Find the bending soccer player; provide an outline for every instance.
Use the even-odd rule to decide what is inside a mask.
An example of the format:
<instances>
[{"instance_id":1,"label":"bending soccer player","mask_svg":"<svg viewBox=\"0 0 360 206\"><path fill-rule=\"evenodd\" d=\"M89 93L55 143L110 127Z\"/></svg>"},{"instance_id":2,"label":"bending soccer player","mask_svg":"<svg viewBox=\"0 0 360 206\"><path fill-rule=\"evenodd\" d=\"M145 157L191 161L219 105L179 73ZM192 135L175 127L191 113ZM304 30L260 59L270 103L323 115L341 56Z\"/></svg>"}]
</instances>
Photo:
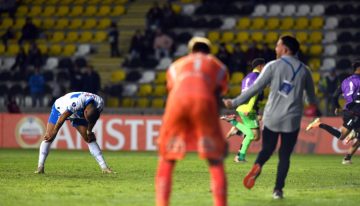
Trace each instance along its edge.
<instances>
[{"instance_id":1,"label":"bending soccer player","mask_svg":"<svg viewBox=\"0 0 360 206\"><path fill-rule=\"evenodd\" d=\"M243 123L237 121L235 115L225 115L219 118L221 119L230 122L233 126L227 134L227 139L236 134L240 131L244 136L244 138L237 154L234 158L234 162L246 162L246 154L252 141L258 141L260 138L260 133L258 117L258 109L259 109L257 104L259 99L258 95L254 95L246 104L239 105L236 110L238 113ZM253 71L246 76L242 81L242 92L245 92L256 80L265 64L265 60L261 58L253 59L252 65Z\"/></svg>"},{"instance_id":2,"label":"bending soccer player","mask_svg":"<svg viewBox=\"0 0 360 206\"><path fill-rule=\"evenodd\" d=\"M223 206L227 205L227 185L223 162L227 152L227 145L226 140L222 134L220 124L218 120L219 116L219 111L218 95L223 95L227 92L228 76L226 67L215 57L210 54L210 40L200 37L195 37L190 40L188 47L191 53L175 61L169 68L167 72L167 85L169 92L158 143L159 149L159 159L157 173L155 182L156 186L156 206L165 206L169 205L172 181L172 174L177 160L181 160L185 155L188 145L196 144L200 158L207 159L209 166L214 205L219 206ZM205 113L209 115L202 115Z\"/></svg>"},{"instance_id":3,"label":"bending soccer player","mask_svg":"<svg viewBox=\"0 0 360 206\"><path fill-rule=\"evenodd\" d=\"M104 106L103 99L97 95L85 92L72 92L61 97L56 100L52 107L51 113L49 117L45 135L39 149L39 156L38 167L35 173L41 174L44 173L45 161L49 153L51 144L54 140L60 128L66 120L70 120L72 125L80 134L87 143L89 148L90 152L101 167L103 173L112 173L112 170L107 165L103 157L102 153L98 144L97 144L95 135L92 130L102 111Z\"/></svg>"},{"instance_id":4,"label":"bending soccer player","mask_svg":"<svg viewBox=\"0 0 360 206\"><path fill-rule=\"evenodd\" d=\"M360 129L360 121L359 117L360 113L360 60L356 60L353 64L354 74L345 79L341 84L341 85L333 95L333 101L336 107L335 114L338 114L340 110L340 106L338 100L341 93L342 93L345 100L345 103L343 111L343 124L340 129L340 131L331 126L321 122L319 118L314 119L307 127L306 132L314 128L319 128L323 129L328 132L339 140L343 140L347 137L349 137L348 142L355 137L360 138L358 134L358 130ZM351 159L352 155L356 152L358 146L355 142L350 149L348 154L343 158L343 164L347 164L351 163ZM354 135L349 135L352 130L355 131Z\"/></svg>"}]
</instances>

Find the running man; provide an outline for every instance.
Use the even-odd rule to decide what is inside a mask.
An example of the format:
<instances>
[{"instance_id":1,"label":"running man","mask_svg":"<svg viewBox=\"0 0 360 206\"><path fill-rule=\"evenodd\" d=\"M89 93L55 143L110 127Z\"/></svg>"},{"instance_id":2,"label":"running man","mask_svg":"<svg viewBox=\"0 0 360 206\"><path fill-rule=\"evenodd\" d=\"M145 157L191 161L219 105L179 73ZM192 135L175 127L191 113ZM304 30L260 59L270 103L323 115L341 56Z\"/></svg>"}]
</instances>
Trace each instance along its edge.
<instances>
[{"instance_id":1,"label":"running man","mask_svg":"<svg viewBox=\"0 0 360 206\"><path fill-rule=\"evenodd\" d=\"M72 125L81 135L88 145L90 152L101 167L103 173L112 173L112 170L107 165L103 157L101 150L96 141L95 135L92 130L102 111L104 106L104 100L99 96L91 93L83 92L71 92L57 99L53 105L48 121L45 135L39 149L39 156L38 167L35 173L40 174L44 174L45 161L49 153L51 144L54 140L60 128L66 120L70 120Z\"/></svg>"},{"instance_id":2,"label":"running man","mask_svg":"<svg viewBox=\"0 0 360 206\"><path fill-rule=\"evenodd\" d=\"M339 114L340 110L340 106L338 100L341 93L342 93L345 100L345 103L343 111L343 124L339 131L331 126L321 122L319 118L314 119L307 127L306 132L314 128L319 128L323 129L328 132L339 140L343 140L347 137L350 137L345 141L348 142L355 137L360 138L358 134L360 127L360 121L359 117L360 113L360 60L356 60L353 64L354 74L345 79L341 84L341 85L333 95L333 101L336 107L335 114ZM351 163L351 157L356 151L359 143L357 144L355 142L350 149L348 154L343 158L343 164L347 164ZM352 130L355 131L354 135L349 135Z\"/></svg>"},{"instance_id":3,"label":"running man","mask_svg":"<svg viewBox=\"0 0 360 206\"><path fill-rule=\"evenodd\" d=\"M228 76L226 67L215 57L210 54L211 48L211 44L209 40L202 37L195 37L190 40L189 45L190 54L175 61L169 68L167 72L167 85L169 92L163 120L163 124L160 130L160 135L158 139L159 159L155 182L156 188L156 206L165 206L169 205L172 181L172 175L176 161L184 158L188 145L196 144L200 158L208 160L213 197L215 206L223 206L227 205L227 185L223 162L227 152L227 143L225 138L222 133L219 121L219 97L227 92Z\"/></svg>"},{"instance_id":4,"label":"running man","mask_svg":"<svg viewBox=\"0 0 360 206\"><path fill-rule=\"evenodd\" d=\"M230 138L232 136L236 134L240 131L244 136L242 143L238 152L234 158L234 162L246 162L246 154L252 141L258 141L260 138L260 133L258 117L258 110L259 108L257 104L259 99L258 95L254 95L246 104L239 105L236 110L238 113L243 123L238 122L235 115L225 115L220 117L220 119L230 122L233 126L227 134L226 138ZM265 64L265 60L261 58L253 59L252 65L253 71L246 76L242 81L242 91L240 92L245 92L255 81L259 75Z\"/></svg>"}]
</instances>

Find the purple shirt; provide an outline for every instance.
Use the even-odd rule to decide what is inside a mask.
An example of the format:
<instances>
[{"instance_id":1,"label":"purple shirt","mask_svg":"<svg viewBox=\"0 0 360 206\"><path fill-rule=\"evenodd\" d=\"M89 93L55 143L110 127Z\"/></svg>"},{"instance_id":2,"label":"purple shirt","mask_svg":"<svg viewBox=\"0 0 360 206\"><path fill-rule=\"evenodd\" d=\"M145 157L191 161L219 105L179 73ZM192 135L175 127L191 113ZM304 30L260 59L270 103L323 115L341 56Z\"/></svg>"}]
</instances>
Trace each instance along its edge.
<instances>
[{"instance_id":1,"label":"purple shirt","mask_svg":"<svg viewBox=\"0 0 360 206\"><path fill-rule=\"evenodd\" d=\"M341 85L342 92L345 100L345 104L344 108L348 108L349 104L354 103L358 93L360 93L360 75L356 74L354 74L343 80L343 81Z\"/></svg>"},{"instance_id":2,"label":"purple shirt","mask_svg":"<svg viewBox=\"0 0 360 206\"><path fill-rule=\"evenodd\" d=\"M252 86L255 81L259 75L259 72L255 70L254 71L248 74L242 81L242 92L246 91L250 86Z\"/></svg>"}]
</instances>

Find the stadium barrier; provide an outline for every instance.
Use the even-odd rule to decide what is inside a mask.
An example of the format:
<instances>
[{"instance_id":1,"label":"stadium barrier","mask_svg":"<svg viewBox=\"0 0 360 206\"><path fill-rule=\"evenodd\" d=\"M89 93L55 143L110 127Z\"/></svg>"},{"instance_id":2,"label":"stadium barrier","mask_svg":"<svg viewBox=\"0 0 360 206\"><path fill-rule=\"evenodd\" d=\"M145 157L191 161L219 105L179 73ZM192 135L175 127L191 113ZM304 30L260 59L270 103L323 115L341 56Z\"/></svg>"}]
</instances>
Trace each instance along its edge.
<instances>
[{"instance_id":1,"label":"stadium barrier","mask_svg":"<svg viewBox=\"0 0 360 206\"><path fill-rule=\"evenodd\" d=\"M155 151L157 148L156 140L159 134L159 130L162 123L161 116L157 115L112 115L104 114L98 121L94 128L98 143L103 150L114 151ZM0 148L38 148L45 130L48 117L48 114L10 114L0 113ZM294 152L304 154L308 153L323 154L344 154L351 145L345 145L321 129L315 129L309 132L305 132L305 128L312 119L304 117L301 124L301 128L299 138ZM60 130L52 145L53 149L87 150L87 146L78 133L71 125L69 121L66 121ZM234 137L230 139L230 152L236 152L242 140L240 137ZM326 117L321 120L331 125L336 125L340 126L342 122L341 118L336 117L334 118ZM255 153L259 151L261 147L261 141L252 143L249 152ZM227 132L231 125L227 122L221 121L224 134ZM189 150L194 152L196 145L189 145Z\"/></svg>"}]
</instances>

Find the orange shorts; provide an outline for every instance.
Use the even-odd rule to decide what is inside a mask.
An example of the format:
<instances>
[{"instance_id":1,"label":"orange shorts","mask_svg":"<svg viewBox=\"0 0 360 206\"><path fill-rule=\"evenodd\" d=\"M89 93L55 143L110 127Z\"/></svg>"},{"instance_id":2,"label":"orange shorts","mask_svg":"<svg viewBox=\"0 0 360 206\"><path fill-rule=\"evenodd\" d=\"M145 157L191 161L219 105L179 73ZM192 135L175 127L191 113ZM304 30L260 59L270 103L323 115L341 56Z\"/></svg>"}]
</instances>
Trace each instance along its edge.
<instances>
[{"instance_id":1,"label":"orange shorts","mask_svg":"<svg viewBox=\"0 0 360 206\"><path fill-rule=\"evenodd\" d=\"M160 156L168 160L178 160L184 158L187 150L195 145L201 158L219 160L225 158L227 151L227 144L223 135L219 122L219 116L216 102L212 99L206 98L188 97L186 98L176 98L168 99L167 105L163 119L163 124L160 131L160 136L158 140L159 152Z\"/></svg>"}]
</instances>

